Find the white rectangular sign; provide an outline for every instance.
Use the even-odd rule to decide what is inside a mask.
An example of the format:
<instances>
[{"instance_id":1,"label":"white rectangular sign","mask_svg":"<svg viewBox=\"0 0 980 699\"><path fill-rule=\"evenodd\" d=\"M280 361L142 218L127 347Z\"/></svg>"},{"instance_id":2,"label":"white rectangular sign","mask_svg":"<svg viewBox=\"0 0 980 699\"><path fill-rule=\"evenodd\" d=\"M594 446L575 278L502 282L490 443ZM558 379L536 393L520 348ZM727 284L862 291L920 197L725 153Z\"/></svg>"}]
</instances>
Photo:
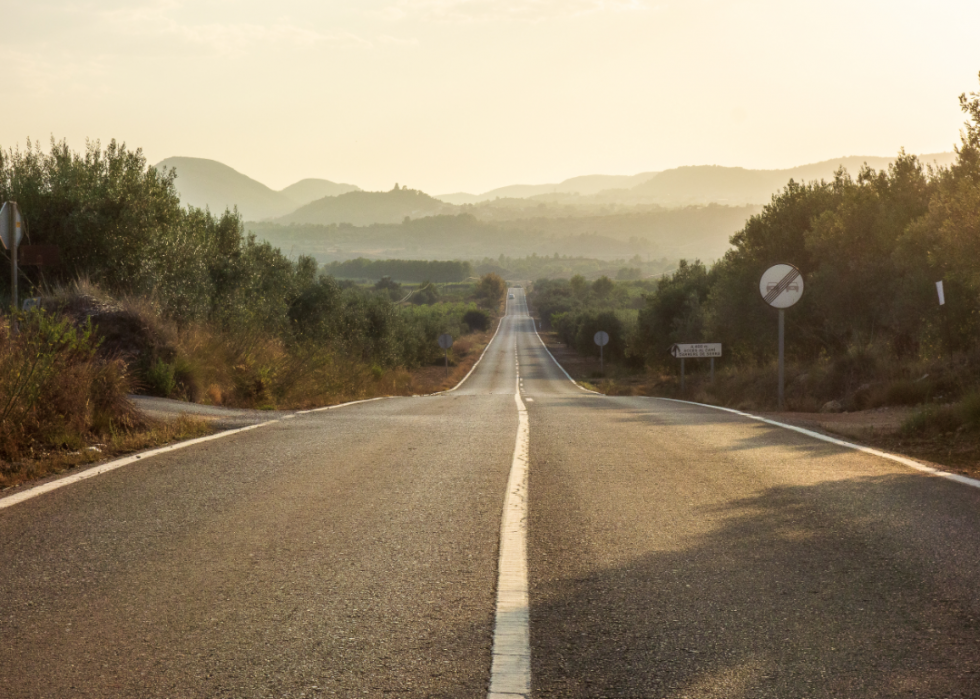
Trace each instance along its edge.
<instances>
[{"instance_id":1,"label":"white rectangular sign","mask_svg":"<svg viewBox=\"0 0 980 699\"><path fill-rule=\"evenodd\" d=\"M939 305L944 305L945 301L943 283L943 281L937 281L936 286L939 299Z\"/></svg>"},{"instance_id":2,"label":"white rectangular sign","mask_svg":"<svg viewBox=\"0 0 980 699\"><path fill-rule=\"evenodd\" d=\"M722 356L722 343L694 343L692 344L674 344L671 348L670 353L676 358L709 358Z\"/></svg>"}]
</instances>

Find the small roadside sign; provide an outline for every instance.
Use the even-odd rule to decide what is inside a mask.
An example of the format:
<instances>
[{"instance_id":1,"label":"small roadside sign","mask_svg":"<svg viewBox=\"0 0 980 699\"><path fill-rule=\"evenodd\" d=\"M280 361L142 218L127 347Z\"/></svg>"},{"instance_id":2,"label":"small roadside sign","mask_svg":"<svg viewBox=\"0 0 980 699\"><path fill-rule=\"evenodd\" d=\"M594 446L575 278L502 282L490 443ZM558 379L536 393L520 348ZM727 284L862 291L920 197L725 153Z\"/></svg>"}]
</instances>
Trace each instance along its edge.
<instances>
[{"instance_id":1,"label":"small roadside sign","mask_svg":"<svg viewBox=\"0 0 980 699\"><path fill-rule=\"evenodd\" d=\"M673 344L670 350L671 355L676 358L713 358L722 356L722 343L691 343L681 344Z\"/></svg>"},{"instance_id":2,"label":"small roadside sign","mask_svg":"<svg viewBox=\"0 0 980 699\"><path fill-rule=\"evenodd\" d=\"M943 281L937 281L936 285L939 301L939 305L941 306L945 304L945 299Z\"/></svg>"},{"instance_id":3,"label":"small roadside sign","mask_svg":"<svg viewBox=\"0 0 980 699\"><path fill-rule=\"evenodd\" d=\"M600 347L600 371L604 373L604 346L608 344L610 338L607 332L599 330L601 331L596 332L594 336L594 341L596 345Z\"/></svg>"},{"instance_id":4,"label":"small roadside sign","mask_svg":"<svg viewBox=\"0 0 980 699\"><path fill-rule=\"evenodd\" d=\"M801 273L793 264L776 264L767 269L760 280L760 293L765 301L771 306L778 309L785 309L797 303L802 296L804 289L804 282Z\"/></svg>"},{"instance_id":5,"label":"small roadside sign","mask_svg":"<svg viewBox=\"0 0 980 699\"><path fill-rule=\"evenodd\" d=\"M785 330L784 309L792 306L800 300L804 290L804 280L798 268L791 264L782 263L771 266L763 274L759 285L760 292L765 302L778 310L778 406L781 411L784 405L784 336Z\"/></svg>"},{"instance_id":6,"label":"small roadside sign","mask_svg":"<svg viewBox=\"0 0 980 699\"><path fill-rule=\"evenodd\" d=\"M0 237L5 249L9 250L20 243L23 237L23 220L18 208L11 202L5 202L0 210ZM13 211L13 217L9 216L11 208ZM13 225L11 227L11 218L13 218Z\"/></svg>"}]
</instances>

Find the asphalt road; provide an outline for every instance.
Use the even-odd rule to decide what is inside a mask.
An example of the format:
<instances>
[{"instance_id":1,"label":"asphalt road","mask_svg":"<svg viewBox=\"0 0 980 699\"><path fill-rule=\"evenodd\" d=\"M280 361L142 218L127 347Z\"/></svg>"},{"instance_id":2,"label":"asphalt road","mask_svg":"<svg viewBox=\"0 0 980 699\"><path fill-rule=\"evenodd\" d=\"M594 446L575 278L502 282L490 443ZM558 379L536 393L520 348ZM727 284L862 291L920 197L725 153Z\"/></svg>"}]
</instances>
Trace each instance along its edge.
<instances>
[{"instance_id":1,"label":"asphalt road","mask_svg":"<svg viewBox=\"0 0 980 699\"><path fill-rule=\"evenodd\" d=\"M894 463L720 411L649 398L612 398L585 393L567 380L537 341L518 289L496 338L470 378L455 392L420 398L394 398L307 414L151 458L0 510L0 697L486 697L489 684L501 513L519 425L514 395L518 367L530 428L527 560L533 697L980 697L980 489L918 473Z\"/></svg>"}]
</instances>

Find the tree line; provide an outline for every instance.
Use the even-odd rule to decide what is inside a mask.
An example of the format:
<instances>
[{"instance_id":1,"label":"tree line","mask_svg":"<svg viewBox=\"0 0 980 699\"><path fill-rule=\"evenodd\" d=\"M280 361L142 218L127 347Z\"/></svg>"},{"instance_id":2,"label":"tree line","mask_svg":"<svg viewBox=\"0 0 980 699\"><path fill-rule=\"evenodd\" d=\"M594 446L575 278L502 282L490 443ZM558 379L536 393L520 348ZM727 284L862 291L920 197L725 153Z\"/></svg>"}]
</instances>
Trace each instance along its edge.
<instances>
[{"instance_id":1,"label":"tree line","mask_svg":"<svg viewBox=\"0 0 980 699\"><path fill-rule=\"evenodd\" d=\"M198 323L238 339L233 343L244 356L262 339L288 347L295 357L327 352L370 366L412 368L440 357L436 339L442 331L460 335L470 330L462 318L479 306L495 311L494 300L472 288L471 301L439 304L427 309L396 305L385 290L365 289L337 282L309 256L289 259L277 248L245 233L238 211L212 212L182 205L174 186L175 172L159 172L148 165L140 149L131 150L113 140L103 149L98 142L88 143L84 153L73 152L65 142L52 142L47 153L30 141L25 150L0 150L0 200L16 200L28 224L28 244L60 246L61 264L55 267L20 267L22 296L66 286L81 278L112 296L149 299L166 319L182 329ZM459 278L469 264L449 262L427 266L427 275L437 271ZM10 264L0 265L1 301L10 287ZM143 375L149 375L159 358L149 358Z\"/></svg>"},{"instance_id":2,"label":"tree line","mask_svg":"<svg viewBox=\"0 0 980 699\"><path fill-rule=\"evenodd\" d=\"M467 261L409 260L394 259L372 260L360 257L355 259L344 261L336 261L325 265L324 271L337 278L348 279L379 280L386 277L399 282L416 282L430 281L436 283L464 282L473 276L473 266Z\"/></svg>"},{"instance_id":3,"label":"tree line","mask_svg":"<svg viewBox=\"0 0 980 699\"><path fill-rule=\"evenodd\" d=\"M786 311L787 355L806 361L869 350L902 358L936 356L948 350L967 351L980 344L980 166L980 92L960 95L960 106L968 116L952 166L931 168L903 151L886 171L863 167L854 178L841 168L830 182L789 183L731 237L731 249L715 265L683 261L675 271L657 280L636 310L636 317L610 329L623 359L655 366L670 366L669 347L676 342L723 342L726 355L742 362L768 363L776 351L777 311L764 303L759 292L759 277L774 263L791 263L799 268L806 282L802 301ZM567 339L582 336L598 315L623 309L623 297L585 289L570 282L536 282L532 299L545 321L563 325ZM946 304L940 309L935 282L944 282Z\"/></svg>"}]
</instances>

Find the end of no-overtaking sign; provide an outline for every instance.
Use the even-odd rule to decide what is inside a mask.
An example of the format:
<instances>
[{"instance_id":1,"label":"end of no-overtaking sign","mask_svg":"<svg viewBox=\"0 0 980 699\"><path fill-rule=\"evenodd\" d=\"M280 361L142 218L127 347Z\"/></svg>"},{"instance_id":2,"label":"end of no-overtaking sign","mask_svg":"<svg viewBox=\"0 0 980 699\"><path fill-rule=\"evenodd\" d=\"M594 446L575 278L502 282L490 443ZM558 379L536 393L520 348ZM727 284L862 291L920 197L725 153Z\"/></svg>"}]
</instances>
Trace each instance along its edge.
<instances>
[{"instance_id":1,"label":"end of no-overtaking sign","mask_svg":"<svg viewBox=\"0 0 980 699\"><path fill-rule=\"evenodd\" d=\"M713 358L722 356L722 343L701 343L679 344L673 344L669 351L674 358Z\"/></svg>"}]
</instances>

